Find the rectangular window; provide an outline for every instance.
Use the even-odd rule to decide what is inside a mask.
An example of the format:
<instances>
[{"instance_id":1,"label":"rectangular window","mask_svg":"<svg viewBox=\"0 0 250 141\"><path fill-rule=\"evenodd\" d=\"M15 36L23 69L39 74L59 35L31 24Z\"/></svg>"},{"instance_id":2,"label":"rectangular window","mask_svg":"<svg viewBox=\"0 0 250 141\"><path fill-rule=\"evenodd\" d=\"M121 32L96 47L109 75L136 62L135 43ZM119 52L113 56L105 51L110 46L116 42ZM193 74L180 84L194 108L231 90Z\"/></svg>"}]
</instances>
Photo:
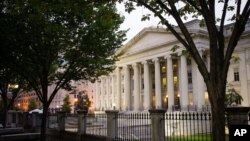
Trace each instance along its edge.
<instances>
[{"instance_id":1,"label":"rectangular window","mask_svg":"<svg viewBox=\"0 0 250 141\"><path fill-rule=\"evenodd\" d=\"M234 81L239 81L240 80L239 75L239 70L240 69L236 68L234 70Z\"/></svg>"},{"instance_id":2,"label":"rectangular window","mask_svg":"<svg viewBox=\"0 0 250 141\"><path fill-rule=\"evenodd\" d=\"M188 72L188 84L192 84L192 72Z\"/></svg>"}]
</instances>

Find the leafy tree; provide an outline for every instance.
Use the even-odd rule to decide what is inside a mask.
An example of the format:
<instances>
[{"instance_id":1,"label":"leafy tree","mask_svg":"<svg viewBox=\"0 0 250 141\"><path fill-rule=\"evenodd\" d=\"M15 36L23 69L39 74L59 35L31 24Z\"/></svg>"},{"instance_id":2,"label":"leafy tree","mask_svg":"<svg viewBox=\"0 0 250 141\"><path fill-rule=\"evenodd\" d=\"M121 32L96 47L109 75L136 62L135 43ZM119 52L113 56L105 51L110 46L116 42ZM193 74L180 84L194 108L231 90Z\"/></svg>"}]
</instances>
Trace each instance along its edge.
<instances>
[{"instance_id":1,"label":"leafy tree","mask_svg":"<svg viewBox=\"0 0 250 141\"><path fill-rule=\"evenodd\" d=\"M87 94L84 94L83 97L83 109L87 111L88 111L88 110L91 105L91 100L90 102L89 98Z\"/></svg>"},{"instance_id":2,"label":"leafy tree","mask_svg":"<svg viewBox=\"0 0 250 141\"><path fill-rule=\"evenodd\" d=\"M20 74L30 85L37 95L43 106L43 111L41 129L41 141L46 141L46 126L48 110L49 105L57 93L59 89L71 90L71 80L77 81L82 79L94 81L97 76L106 74L114 69L113 64L116 59L114 52L121 44L124 40L124 31L117 31L123 20L116 12L115 3L110 1L75 0L51 1L39 1L35 0L13 1L3 0L0 4L0 25L1 31L6 36L0 36L2 45L0 51L0 60L12 60L5 64ZM54 88L49 94L48 87Z\"/></svg>"},{"instance_id":3,"label":"leafy tree","mask_svg":"<svg viewBox=\"0 0 250 141\"><path fill-rule=\"evenodd\" d=\"M225 105L228 106L232 106L236 104L237 105L242 103L240 102L244 100L243 99L241 95L233 88L229 88L227 91L227 93L225 99Z\"/></svg>"},{"instance_id":4,"label":"leafy tree","mask_svg":"<svg viewBox=\"0 0 250 141\"><path fill-rule=\"evenodd\" d=\"M228 69L230 64L230 60L240 38L245 28L250 12L250 1L235 0L234 2L227 0L157 0L128 0L124 2L127 12L130 12L134 10L136 6L143 6L150 10L154 15L160 19L162 25L166 26L167 30L169 31L177 38L197 64L200 72L203 77L206 84L212 108L212 129L213 141L225 141L225 132L224 128L225 124L225 104L220 101L225 101L226 83ZM189 17L202 19L201 25L206 25L208 33L209 43L210 69L208 70L205 62L202 58L192 37L194 35L187 28L184 21L188 19ZM234 24L231 30L231 34L229 37L224 35L225 27L225 23L228 17ZM178 27L172 25L169 21L169 19L173 19L177 23ZM150 18L150 14L147 14L142 17L142 20L146 20ZM217 16L216 12L221 10L222 14ZM231 17L227 16L228 13L234 13ZM119 0L117 1L121 2L124 0ZM225 43L226 39L228 43Z\"/></svg>"},{"instance_id":5,"label":"leafy tree","mask_svg":"<svg viewBox=\"0 0 250 141\"><path fill-rule=\"evenodd\" d=\"M37 108L38 108L37 104L35 100L36 99L30 99L29 101L28 110L31 111L29 110L33 110Z\"/></svg>"},{"instance_id":6,"label":"leafy tree","mask_svg":"<svg viewBox=\"0 0 250 141\"><path fill-rule=\"evenodd\" d=\"M6 123L7 113L9 109L13 109L13 106L14 102L18 95L20 95L27 87L26 83L19 75L3 65L3 63L1 63L4 60L1 60L0 64L0 92L2 105L3 119L3 125L4 129L6 127Z\"/></svg>"},{"instance_id":7,"label":"leafy tree","mask_svg":"<svg viewBox=\"0 0 250 141\"><path fill-rule=\"evenodd\" d=\"M66 95L66 96L63 101L64 102L62 106L62 111L67 112L65 113L70 113L71 111L71 104L69 95Z\"/></svg>"}]
</instances>

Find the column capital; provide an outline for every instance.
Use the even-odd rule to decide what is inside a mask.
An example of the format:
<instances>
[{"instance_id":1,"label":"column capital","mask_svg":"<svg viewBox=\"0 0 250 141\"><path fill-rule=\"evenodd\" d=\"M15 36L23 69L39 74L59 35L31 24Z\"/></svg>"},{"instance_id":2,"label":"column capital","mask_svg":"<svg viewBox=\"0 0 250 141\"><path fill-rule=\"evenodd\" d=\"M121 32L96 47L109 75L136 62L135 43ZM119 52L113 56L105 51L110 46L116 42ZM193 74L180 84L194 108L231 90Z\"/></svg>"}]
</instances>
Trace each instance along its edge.
<instances>
[{"instance_id":1,"label":"column capital","mask_svg":"<svg viewBox=\"0 0 250 141\"><path fill-rule=\"evenodd\" d=\"M152 61L155 62L159 62L160 59L157 57L155 58L153 58Z\"/></svg>"},{"instance_id":2,"label":"column capital","mask_svg":"<svg viewBox=\"0 0 250 141\"><path fill-rule=\"evenodd\" d=\"M150 63L147 61L149 60L145 60L140 63L144 64L142 65Z\"/></svg>"},{"instance_id":3,"label":"column capital","mask_svg":"<svg viewBox=\"0 0 250 141\"><path fill-rule=\"evenodd\" d=\"M123 66L116 66L116 70L120 70L122 67Z\"/></svg>"},{"instance_id":4,"label":"column capital","mask_svg":"<svg viewBox=\"0 0 250 141\"><path fill-rule=\"evenodd\" d=\"M137 62L136 62L132 64L133 69L134 67L138 67L139 63Z\"/></svg>"},{"instance_id":5,"label":"column capital","mask_svg":"<svg viewBox=\"0 0 250 141\"><path fill-rule=\"evenodd\" d=\"M128 65L125 65L121 68L128 69L130 68L130 65L126 64Z\"/></svg>"}]
</instances>

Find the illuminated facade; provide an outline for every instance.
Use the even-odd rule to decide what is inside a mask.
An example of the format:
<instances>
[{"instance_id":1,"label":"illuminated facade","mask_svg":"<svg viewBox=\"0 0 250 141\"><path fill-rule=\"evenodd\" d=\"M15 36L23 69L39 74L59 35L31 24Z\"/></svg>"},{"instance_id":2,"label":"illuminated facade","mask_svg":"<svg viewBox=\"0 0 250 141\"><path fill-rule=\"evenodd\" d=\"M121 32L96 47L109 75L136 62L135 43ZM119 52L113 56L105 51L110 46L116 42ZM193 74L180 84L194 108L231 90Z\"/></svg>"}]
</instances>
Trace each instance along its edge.
<instances>
[{"instance_id":1,"label":"illuminated facade","mask_svg":"<svg viewBox=\"0 0 250 141\"><path fill-rule=\"evenodd\" d=\"M117 55L119 55L119 59L116 63L117 68L107 76L101 76L95 83L94 100L95 110L102 110L115 109L124 111L131 110L136 111L145 110L153 108L160 109L167 109L170 111L177 108L183 110L196 110L201 111L207 109L210 105L206 88L204 81L193 59L188 57L183 53L184 47L173 35L162 28L149 27L144 29L126 44L117 51ZM241 39L237 46L234 54L234 58L238 58L236 62L232 59L228 75L228 83L238 91L242 95L243 99L242 106L250 106L250 87L248 81L250 81L250 37L249 33L250 29L250 21L246 26L246 30L243 34ZM208 68L209 68L209 56L208 52L209 46L208 35L205 27L200 27L198 19L185 24L193 35L194 41L198 48L199 53L200 53L205 61ZM225 36L231 35L230 25L225 27ZM173 53L172 47L178 46L180 47Z\"/></svg>"},{"instance_id":2,"label":"illuminated facade","mask_svg":"<svg viewBox=\"0 0 250 141\"><path fill-rule=\"evenodd\" d=\"M92 111L93 111L93 84L87 81L82 81L80 82L74 82L73 86L76 86L75 91L71 92L69 92L65 90L62 89L58 91L56 95L52 101L49 108L54 109L59 109L63 105L63 101L67 94L68 95L69 95L71 103L71 111L74 112L76 112L75 111L74 107L77 101L77 96L79 93L84 91L88 96L91 103L89 110ZM35 93L35 92L27 92L20 94L15 101L15 106L16 108L24 111L28 111L29 100L34 99L37 104L38 108L42 108L42 104ZM48 88L48 92L49 94L53 92L51 91L54 90L54 85L53 85Z\"/></svg>"}]
</instances>

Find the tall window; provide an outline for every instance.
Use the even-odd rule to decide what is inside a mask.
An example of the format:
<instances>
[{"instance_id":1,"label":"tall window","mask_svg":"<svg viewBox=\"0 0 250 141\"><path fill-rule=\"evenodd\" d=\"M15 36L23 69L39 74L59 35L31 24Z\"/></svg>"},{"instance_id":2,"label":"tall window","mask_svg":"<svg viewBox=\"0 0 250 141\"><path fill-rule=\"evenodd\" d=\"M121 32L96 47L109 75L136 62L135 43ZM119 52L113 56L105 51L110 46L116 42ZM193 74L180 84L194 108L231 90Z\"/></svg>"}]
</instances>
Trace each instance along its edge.
<instances>
[{"instance_id":1,"label":"tall window","mask_svg":"<svg viewBox=\"0 0 250 141\"><path fill-rule=\"evenodd\" d=\"M188 72L188 84L192 84L192 72Z\"/></svg>"},{"instance_id":2,"label":"tall window","mask_svg":"<svg viewBox=\"0 0 250 141\"><path fill-rule=\"evenodd\" d=\"M239 81L240 80L239 75L239 70L240 69L236 68L234 70L234 81Z\"/></svg>"}]
</instances>

